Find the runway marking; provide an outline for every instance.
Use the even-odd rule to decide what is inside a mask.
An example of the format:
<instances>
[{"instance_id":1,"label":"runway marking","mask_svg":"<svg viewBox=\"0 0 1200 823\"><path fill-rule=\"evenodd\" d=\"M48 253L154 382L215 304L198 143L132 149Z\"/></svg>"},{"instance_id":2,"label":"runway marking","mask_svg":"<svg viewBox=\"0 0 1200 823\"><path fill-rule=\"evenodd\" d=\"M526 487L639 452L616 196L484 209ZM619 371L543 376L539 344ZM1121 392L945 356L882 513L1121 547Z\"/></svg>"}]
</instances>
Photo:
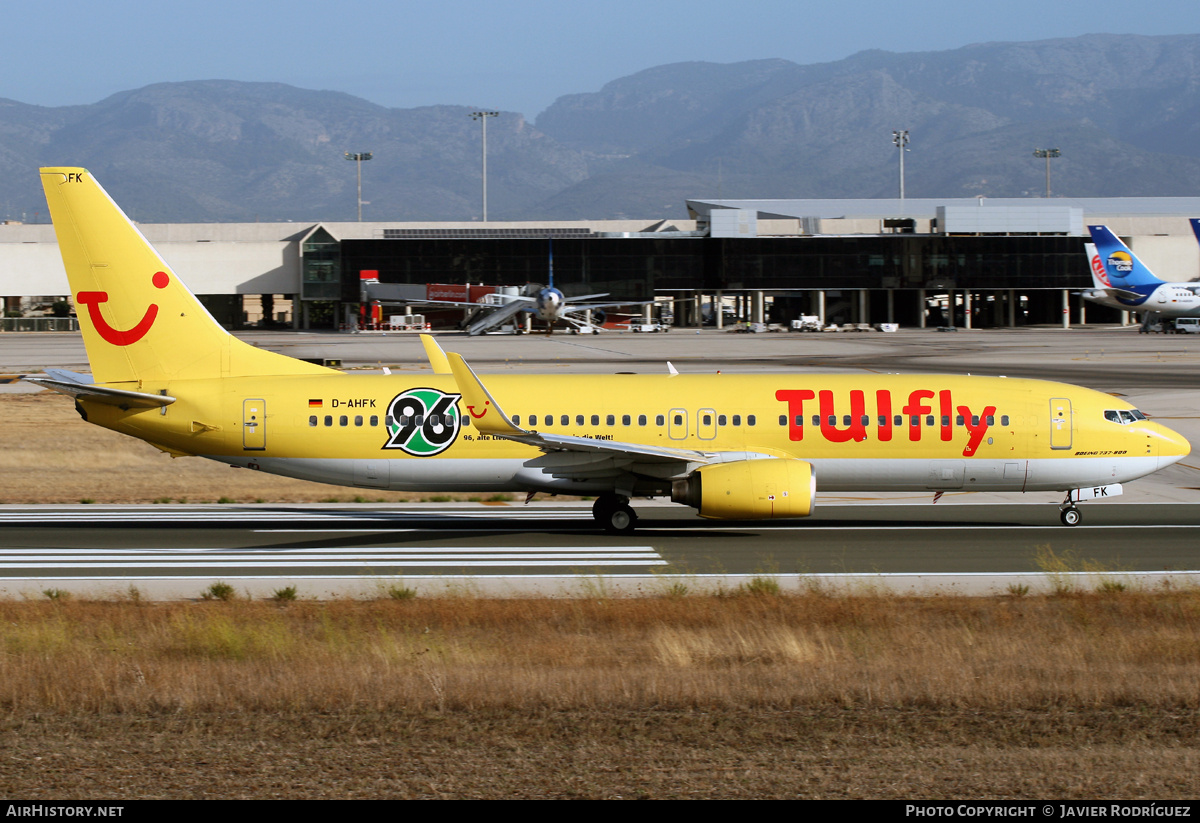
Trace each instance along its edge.
<instances>
[{"instance_id":1,"label":"runway marking","mask_svg":"<svg viewBox=\"0 0 1200 823\"><path fill-rule=\"evenodd\" d=\"M5 559L0 559L0 574L8 570L73 570L84 573L95 570L196 569L219 569L272 568L278 572L287 569L362 567L366 569L377 567L510 567L647 566L662 566L668 563L650 546L586 547L489 547L444 549L437 547L390 547L341 553L328 549L130 549L116 550L94 549L27 549L5 550Z\"/></svg>"}]
</instances>

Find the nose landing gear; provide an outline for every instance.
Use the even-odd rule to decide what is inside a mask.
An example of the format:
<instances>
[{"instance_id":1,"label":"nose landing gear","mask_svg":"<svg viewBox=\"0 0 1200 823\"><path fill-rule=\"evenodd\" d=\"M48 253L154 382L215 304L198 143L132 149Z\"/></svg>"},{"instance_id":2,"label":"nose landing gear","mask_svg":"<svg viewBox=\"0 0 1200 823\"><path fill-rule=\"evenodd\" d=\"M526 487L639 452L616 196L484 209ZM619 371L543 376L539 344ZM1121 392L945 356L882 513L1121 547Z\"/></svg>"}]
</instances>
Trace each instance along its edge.
<instances>
[{"instance_id":1,"label":"nose landing gear","mask_svg":"<svg viewBox=\"0 0 1200 823\"><path fill-rule=\"evenodd\" d=\"M1060 520L1063 525L1071 527L1078 525L1082 520L1082 514L1075 505L1072 492L1068 492L1066 497L1060 507Z\"/></svg>"}]
</instances>

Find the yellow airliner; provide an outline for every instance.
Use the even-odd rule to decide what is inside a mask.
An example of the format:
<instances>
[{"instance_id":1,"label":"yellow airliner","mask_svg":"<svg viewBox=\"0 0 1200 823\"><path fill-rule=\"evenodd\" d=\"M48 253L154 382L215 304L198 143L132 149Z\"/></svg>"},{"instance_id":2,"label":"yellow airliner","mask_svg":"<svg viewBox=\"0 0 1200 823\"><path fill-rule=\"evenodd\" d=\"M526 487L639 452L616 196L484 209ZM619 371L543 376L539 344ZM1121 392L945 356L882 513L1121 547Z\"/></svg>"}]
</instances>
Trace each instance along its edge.
<instances>
[{"instance_id":1,"label":"yellow airliner","mask_svg":"<svg viewBox=\"0 0 1200 823\"><path fill-rule=\"evenodd\" d=\"M75 397L80 414L90 422L146 441L175 456L196 455L238 466L315 481L378 489L460 492L523 491L597 496L593 515L609 531L630 532L637 522L628 498L666 496L715 519L806 517L821 491L1065 491L1061 520L1070 526L1079 522L1078 500L1120 494L1120 484L1177 462L1191 450L1187 440L1110 395L1065 384L1020 379L929 375L746 375L478 376L458 354L445 354L429 336L424 339L431 375L350 375L249 346L221 328L84 168L44 168L41 175L92 368L92 376L53 370L29 380Z\"/></svg>"}]
</instances>

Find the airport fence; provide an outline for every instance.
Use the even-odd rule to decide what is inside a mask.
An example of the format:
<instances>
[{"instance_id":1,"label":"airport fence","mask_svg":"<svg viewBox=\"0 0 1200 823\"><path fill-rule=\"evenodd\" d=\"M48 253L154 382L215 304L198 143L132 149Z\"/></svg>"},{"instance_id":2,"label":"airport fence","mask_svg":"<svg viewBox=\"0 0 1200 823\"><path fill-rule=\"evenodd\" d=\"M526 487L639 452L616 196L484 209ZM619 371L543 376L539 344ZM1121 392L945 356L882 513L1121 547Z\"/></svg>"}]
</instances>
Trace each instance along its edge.
<instances>
[{"instance_id":1,"label":"airport fence","mask_svg":"<svg viewBox=\"0 0 1200 823\"><path fill-rule=\"evenodd\" d=\"M79 330L78 320L74 318L32 318L28 317L16 318L0 318L0 332L71 332Z\"/></svg>"}]
</instances>

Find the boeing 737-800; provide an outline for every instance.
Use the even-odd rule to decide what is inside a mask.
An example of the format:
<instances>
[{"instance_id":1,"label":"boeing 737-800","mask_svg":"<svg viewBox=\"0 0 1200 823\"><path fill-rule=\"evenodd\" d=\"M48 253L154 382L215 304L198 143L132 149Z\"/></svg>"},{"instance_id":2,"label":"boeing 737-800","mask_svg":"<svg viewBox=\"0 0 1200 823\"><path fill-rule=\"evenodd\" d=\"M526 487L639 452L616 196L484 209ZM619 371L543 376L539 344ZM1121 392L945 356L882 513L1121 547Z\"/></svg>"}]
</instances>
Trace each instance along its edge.
<instances>
[{"instance_id":1,"label":"boeing 737-800","mask_svg":"<svg viewBox=\"0 0 1200 823\"><path fill-rule=\"evenodd\" d=\"M91 376L58 371L27 379L72 396L86 421L142 439L175 456L196 455L246 468L317 481L370 488L451 492L518 491L597 496L593 514L606 529L621 532L635 528L631 496L664 496L696 508L703 517L738 519L802 517L811 513L818 491L1063 491L1062 522L1079 523L1078 499L1120 492L1120 485L1174 463L1190 452L1187 440L1115 397L1075 386L1032 380L965 376L828 374L496 375L481 377L458 354L444 354L431 337L424 338L432 374L351 375L249 346L222 329L85 169L48 167L41 175L92 368Z\"/></svg>"}]
</instances>

